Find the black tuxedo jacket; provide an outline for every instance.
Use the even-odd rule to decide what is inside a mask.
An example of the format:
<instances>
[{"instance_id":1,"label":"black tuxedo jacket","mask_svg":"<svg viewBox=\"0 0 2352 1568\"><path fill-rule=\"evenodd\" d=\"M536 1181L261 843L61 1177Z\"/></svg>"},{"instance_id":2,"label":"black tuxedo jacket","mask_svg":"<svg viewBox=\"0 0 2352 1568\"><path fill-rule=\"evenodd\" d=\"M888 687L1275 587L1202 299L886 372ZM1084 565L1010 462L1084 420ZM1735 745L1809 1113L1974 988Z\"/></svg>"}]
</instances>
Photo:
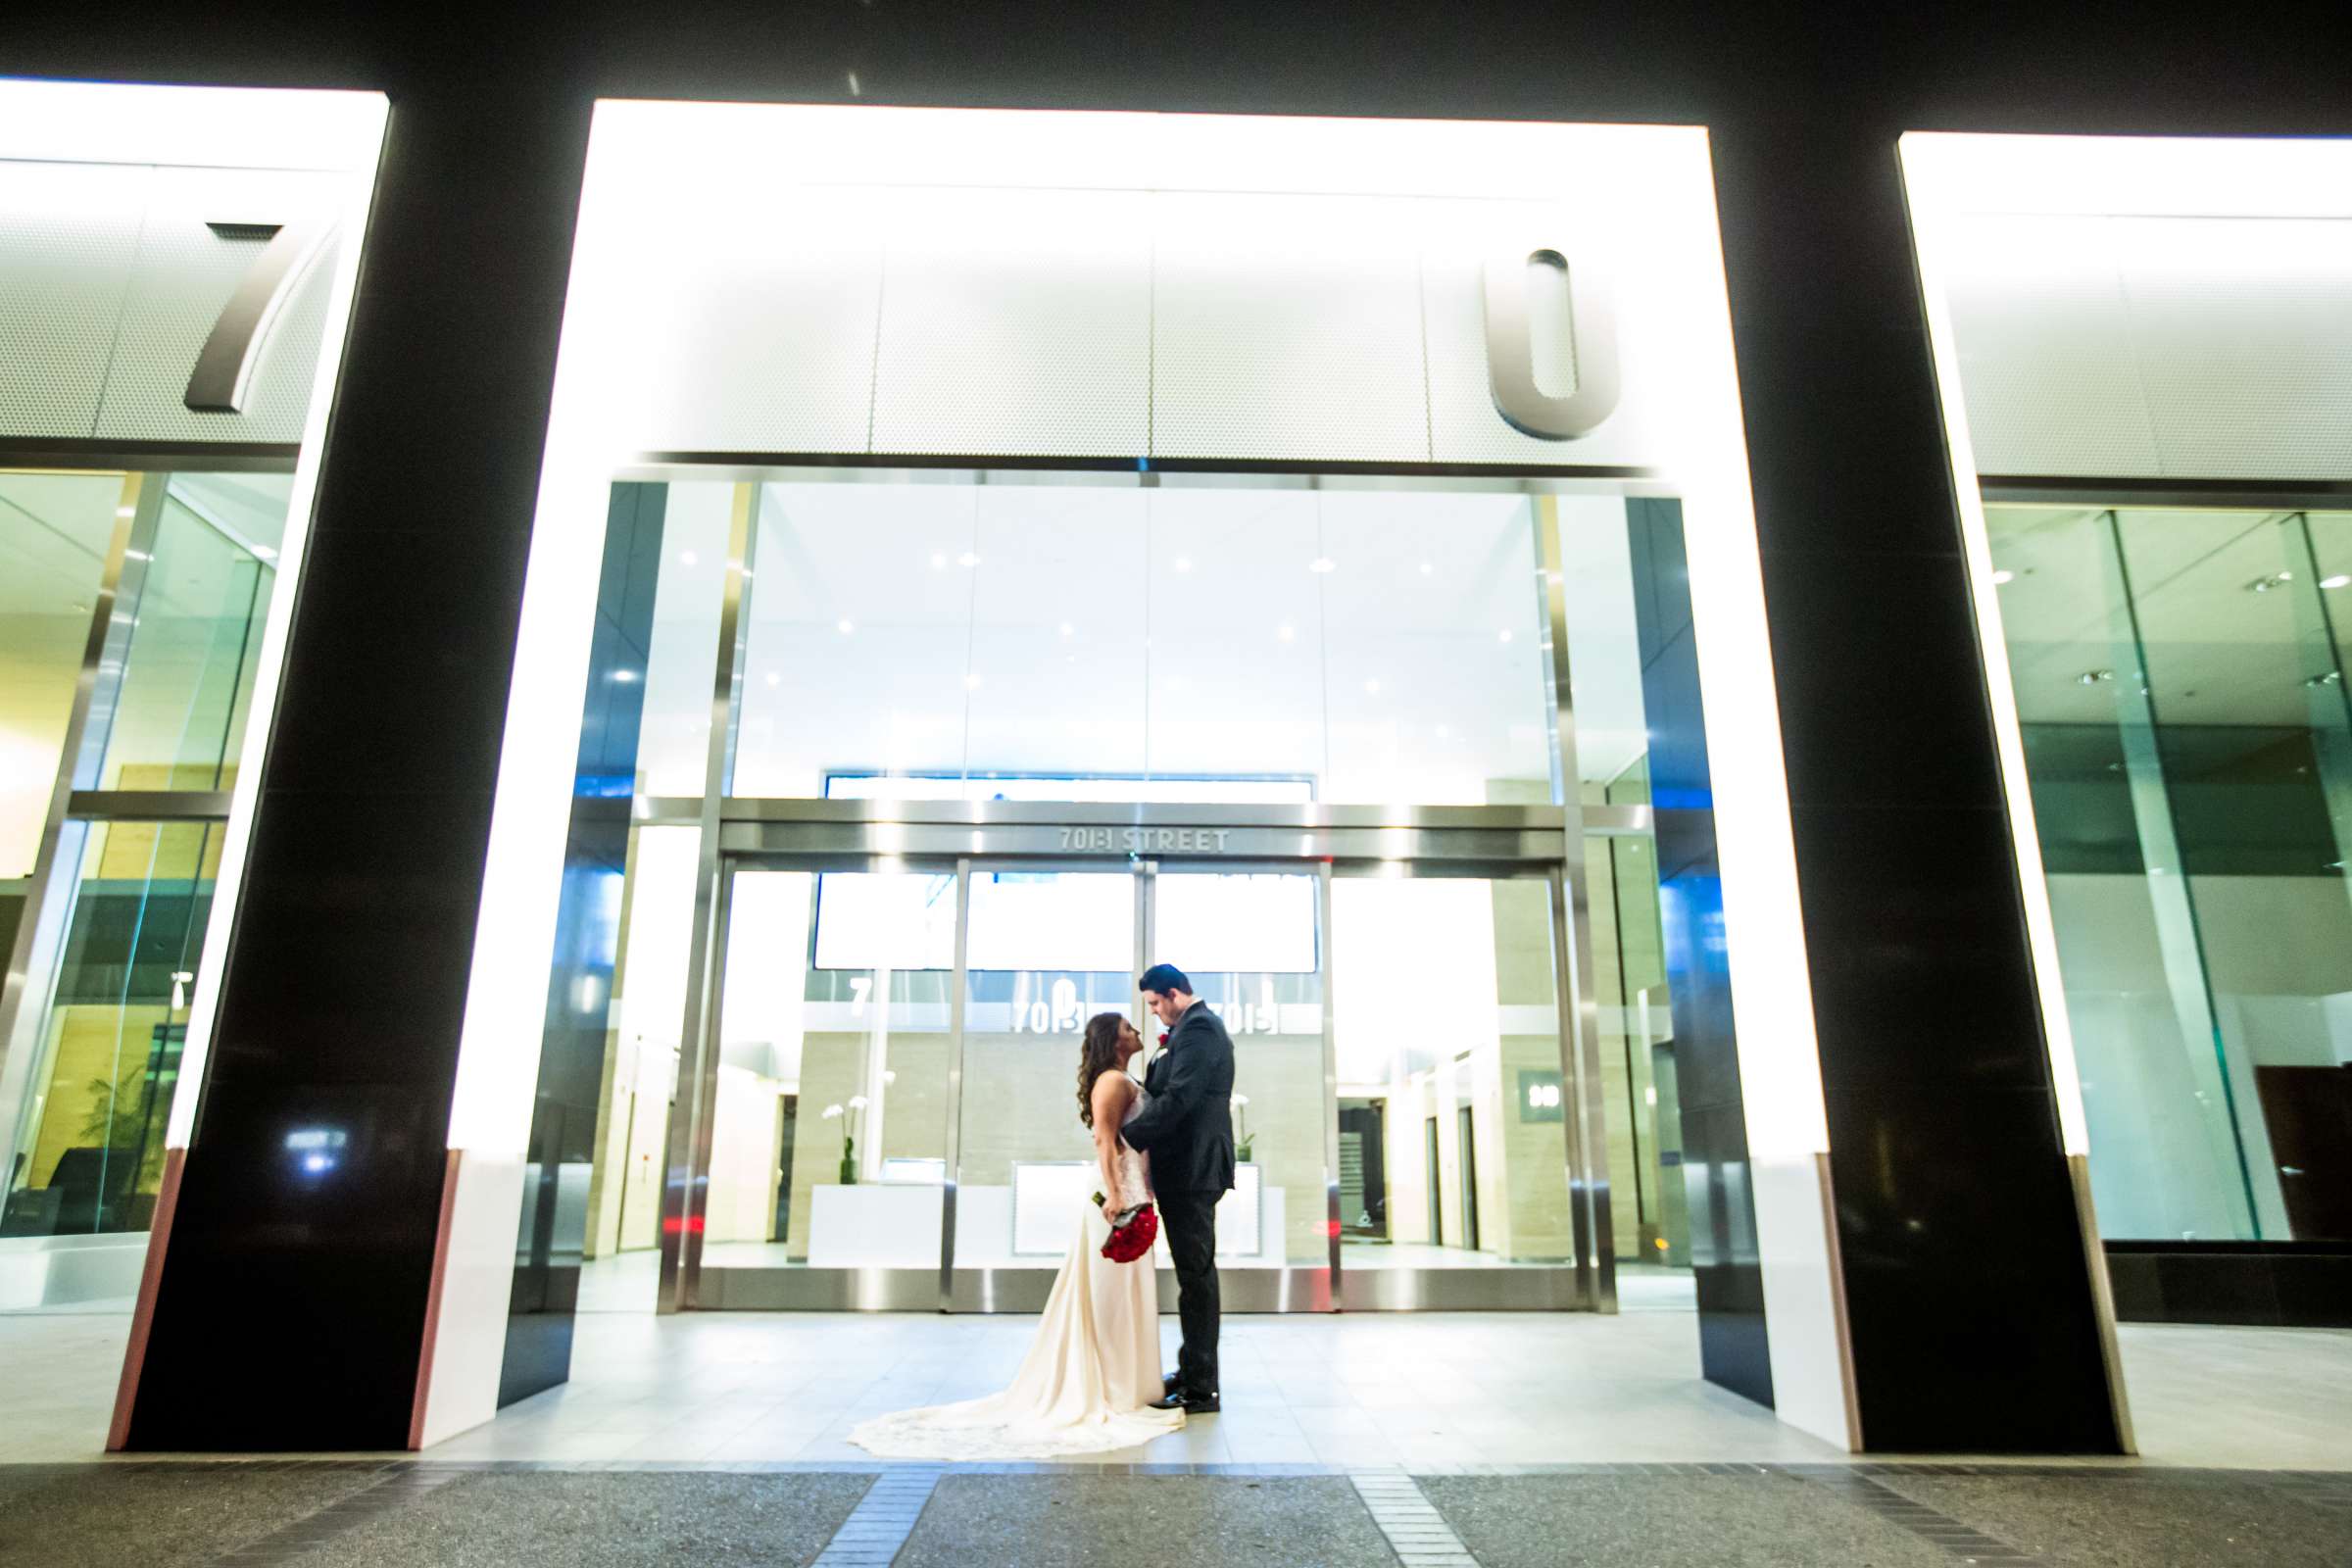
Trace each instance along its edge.
<instances>
[{"instance_id":1,"label":"black tuxedo jacket","mask_svg":"<svg viewBox=\"0 0 2352 1568\"><path fill-rule=\"evenodd\" d=\"M1168 1192L1220 1193L1234 1187L1235 1150L1230 1111L1235 1051L1222 1021L1204 1003L1198 1002L1177 1020L1165 1047L1147 1070L1145 1085L1151 1101L1122 1130L1127 1143L1152 1154L1152 1180L1156 1189Z\"/></svg>"}]
</instances>

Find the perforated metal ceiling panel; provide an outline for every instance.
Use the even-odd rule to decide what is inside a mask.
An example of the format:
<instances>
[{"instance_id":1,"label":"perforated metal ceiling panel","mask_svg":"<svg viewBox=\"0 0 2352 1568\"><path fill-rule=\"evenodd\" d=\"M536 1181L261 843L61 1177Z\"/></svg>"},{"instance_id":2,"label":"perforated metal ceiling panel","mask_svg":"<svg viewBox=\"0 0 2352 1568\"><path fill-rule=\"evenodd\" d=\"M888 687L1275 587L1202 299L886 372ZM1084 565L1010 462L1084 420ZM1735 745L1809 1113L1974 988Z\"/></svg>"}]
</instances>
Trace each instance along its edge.
<instances>
[{"instance_id":1,"label":"perforated metal ceiling panel","mask_svg":"<svg viewBox=\"0 0 2352 1568\"><path fill-rule=\"evenodd\" d=\"M2352 477L2352 223L2335 220L1979 216L1958 232L1960 251L1946 262L1947 287L1978 470L1992 474L2289 479Z\"/></svg>"},{"instance_id":2,"label":"perforated metal ceiling panel","mask_svg":"<svg viewBox=\"0 0 2352 1568\"><path fill-rule=\"evenodd\" d=\"M1187 193L1157 198L1152 356L1152 452L1158 456L1214 459L1427 462L1430 454L1414 204L1402 201Z\"/></svg>"},{"instance_id":3,"label":"perforated metal ceiling panel","mask_svg":"<svg viewBox=\"0 0 2352 1568\"><path fill-rule=\"evenodd\" d=\"M262 339L248 392L239 412L191 411L185 402L191 371L223 308L270 240L259 227L330 214L337 203L336 176L270 171L162 169L155 171L146 220L94 434L103 439L148 441L205 440L286 443L299 441L312 388L332 271L333 251L320 251ZM209 224L248 225L222 234Z\"/></svg>"},{"instance_id":4,"label":"perforated metal ceiling panel","mask_svg":"<svg viewBox=\"0 0 2352 1568\"><path fill-rule=\"evenodd\" d=\"M639 399L640 445L651 451L854 453L867 451L883 245L862 193L788 188L767 202L669 211L656 216L668 229L629 292L636 309L622 353L626 385L611 395Z\"/></svg>"},{"instance_id":5,"label":"perforated metal ceiling panel","mask_svg":"<svg viewBox=\"0 0 2352 1568\"><path fill-rule=\"evenodd\" d=\"M2241 220L2121 219L2111 220L2112 236L2133 323L2138 370L2165 473L2220 478L2352 477L2352 222L2322 220Z\"/></svg>"},{"instance_id":6,"label":"perforated metal ceiling panel","mask_svg":"<svg viewBox=\"0 0 2352 1568\"><path fill-rule=\"evenodd\" d=\"M2131 317L2099 219L1997 219L1971 225L1966 253L1952 265L1949 296L1970 430L1979 471L2007 474L2095 473L2117 476L2154 476L2162 471L2143 397L2134 374Z\"/></svg>"},{"instance_id":7,"label":"perforated metal ceiling panel","mask_svg":"<svg viewBox=\"0 0 2352 1568\"><path fill-rule=\"evenodd\" d=\"M1141 192L928 191L915 198L889 233L874 394L873 450L879 453L1136 456L1150 451L1152 275L1150 197Z\"/></svg>"},{"instance_id":8,"label":"perforated metal ceiling panel","mask_svg":"<svg viewBox=\"0 0 2352 1568\"><path fill-rule=\"evenodd\" d=\"M141 214L151 173L148 169L0 162L0 435L36 438L87 438L93 431L122 303L136 252Z\"/></svg>"}]
</instances>

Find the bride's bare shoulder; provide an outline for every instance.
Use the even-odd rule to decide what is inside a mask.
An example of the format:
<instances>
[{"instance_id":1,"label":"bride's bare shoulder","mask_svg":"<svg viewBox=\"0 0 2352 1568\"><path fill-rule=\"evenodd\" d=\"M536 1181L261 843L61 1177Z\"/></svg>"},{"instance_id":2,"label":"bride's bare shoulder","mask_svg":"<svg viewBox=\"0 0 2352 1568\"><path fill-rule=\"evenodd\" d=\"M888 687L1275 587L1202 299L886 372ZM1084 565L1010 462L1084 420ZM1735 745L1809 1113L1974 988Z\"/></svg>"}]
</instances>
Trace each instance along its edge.
<instances>
[{"instance_id":1,"label":"bride's bare shoulder","mask_svg":"<svg viewBox=\"0 0 2352 1568\"><path fill-rule=\"evenodd\" d=\"M1105 1070L1098 1077L1092 1089L1091 1098L1097 1125L1118 1126L1118 1119L1139 1089L1126 1072Z\"/></svg>"}]
</instances>

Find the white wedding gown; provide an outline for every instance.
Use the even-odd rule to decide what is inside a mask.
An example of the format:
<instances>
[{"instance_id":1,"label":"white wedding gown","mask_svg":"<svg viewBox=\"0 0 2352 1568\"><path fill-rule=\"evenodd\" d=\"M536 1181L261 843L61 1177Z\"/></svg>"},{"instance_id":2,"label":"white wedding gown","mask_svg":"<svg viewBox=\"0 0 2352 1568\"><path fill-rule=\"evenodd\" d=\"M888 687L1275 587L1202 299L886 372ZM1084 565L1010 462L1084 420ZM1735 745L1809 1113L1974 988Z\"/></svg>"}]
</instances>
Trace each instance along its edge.
<instances>
[{"instance_id":1,"label":"white wedding gown","mask_svg":"<svg viewBox=\"0 0 2352 1568\"><path fill-rule=\"evenodd\" d=\"M1109 1234L1108 1220L1091 1200L1081 1200L1068 1252L1057 1274L1029 1351L1010 1387L998 1394L963 1402L899 1411L862 1422L848 1439L881 1457L960 1460L1043 1459L1134 1446L1183 1426L1184 1412L1149 1409L1161 1391L1155 1274L1151 1256L1118 1264L1099 1252ZM1122 1142L1119 1151L1121 1192L1150 1191L1145 1157ZM1121 1125L1140 1111L1145 1098L1140 1089Z\"/></svg>"}]
</instances>

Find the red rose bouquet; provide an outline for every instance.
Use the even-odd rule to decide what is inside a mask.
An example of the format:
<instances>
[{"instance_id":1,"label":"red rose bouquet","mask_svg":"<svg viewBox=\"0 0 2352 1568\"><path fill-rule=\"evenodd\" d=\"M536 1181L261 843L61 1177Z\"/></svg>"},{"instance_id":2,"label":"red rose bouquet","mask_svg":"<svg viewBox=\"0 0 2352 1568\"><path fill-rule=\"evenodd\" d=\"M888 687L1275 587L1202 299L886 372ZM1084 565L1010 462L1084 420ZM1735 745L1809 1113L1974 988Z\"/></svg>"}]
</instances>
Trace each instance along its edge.
<instances>
[{"instance_id":1,"label":"red rose bouquet","mask_svg":"<svg viewBox=\"0 0 2352 1568\"><path fill-rule=\"evenodd\" d=\"M1154 1206L1149 1201L1108 1216L1112 1228L1109 1236L1100 1250L1102 1256L1115 1262L1131 1262L1147 1256L1154 1245L1158 1229ZM1099 1192L1092 1196L1099 1207L1105 1203L1103 1195Z\"/></svg>"}]
</instances>

